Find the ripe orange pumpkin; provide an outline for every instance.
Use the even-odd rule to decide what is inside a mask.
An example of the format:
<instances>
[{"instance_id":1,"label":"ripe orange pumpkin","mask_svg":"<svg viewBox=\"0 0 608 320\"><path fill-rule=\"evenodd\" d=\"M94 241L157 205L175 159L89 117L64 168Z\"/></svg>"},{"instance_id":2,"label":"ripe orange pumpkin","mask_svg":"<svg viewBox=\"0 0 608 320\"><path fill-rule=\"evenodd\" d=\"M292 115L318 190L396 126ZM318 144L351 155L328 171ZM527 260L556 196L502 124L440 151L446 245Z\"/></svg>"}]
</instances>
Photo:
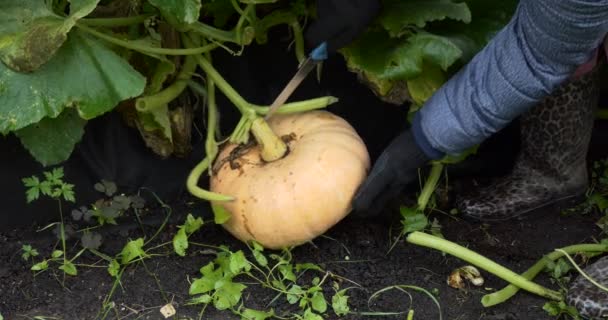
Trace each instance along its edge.
<instances>
[{"instance_id":1,"label":"ripe orange pumpkin","mask_svg":"<svg viewBox=\"0 0 608 320\"><path fill-rule=\"evenodd\" d=\"M214 209L226 210L232 217L222 226L241 241L255 240L266 248L277 249L298 245L318 237L344 218L351 210L351 202L356 191L365 178L370 166L370 158L365 144L350 124L342 118L322 109L300 113L274 116L267 122L275 133L286 140L289 150L284 158L271 162L265 162L261 159L259 146L244 148L229 144L221 150L214 165L210 185L211 191L235 197L234 201L213 203Z\"/></svg>"}]
</instances>

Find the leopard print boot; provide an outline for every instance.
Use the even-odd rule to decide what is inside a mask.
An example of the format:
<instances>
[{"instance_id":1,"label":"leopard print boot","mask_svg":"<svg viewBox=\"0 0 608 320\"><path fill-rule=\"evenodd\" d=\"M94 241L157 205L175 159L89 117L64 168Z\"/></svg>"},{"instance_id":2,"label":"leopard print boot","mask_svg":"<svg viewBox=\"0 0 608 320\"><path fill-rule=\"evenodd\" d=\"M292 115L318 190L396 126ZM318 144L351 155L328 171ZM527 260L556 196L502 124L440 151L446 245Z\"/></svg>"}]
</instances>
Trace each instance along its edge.
<instances>
[{"instance_id":1,"label":"leopard print boot","mask_svg":"<svg viewBox=\"0 0 608 320\"><path fill-rule=\"evenodd\" d=\"M579 276L572 284L568 290L567 299L567 304L575 307L581 316L590 320L608 319L608 292L599 288L582 276ZM603 286L608 288L608 255L600 259L583 270L589 277L593 279Z\"/></svg>"},{"instance_id":2,"label":"leopard print boot","mask_svg":"<svg viewBox=\"0 0 608 320\"><path fill-rule=\"evenodd\" d=\"M595 116L594 112L599 100L599 73L598 68L577 78L572 79L558 87L555 91L538 105L521 117L521 149L511 173L502 178L464 198L456 199L456 206L465 218L480 221L499 221L524 217L536 209L550 205L554 205L583 196L588 186L588 176L586 162L586 157Z\"/></svg>"}]
</instances>

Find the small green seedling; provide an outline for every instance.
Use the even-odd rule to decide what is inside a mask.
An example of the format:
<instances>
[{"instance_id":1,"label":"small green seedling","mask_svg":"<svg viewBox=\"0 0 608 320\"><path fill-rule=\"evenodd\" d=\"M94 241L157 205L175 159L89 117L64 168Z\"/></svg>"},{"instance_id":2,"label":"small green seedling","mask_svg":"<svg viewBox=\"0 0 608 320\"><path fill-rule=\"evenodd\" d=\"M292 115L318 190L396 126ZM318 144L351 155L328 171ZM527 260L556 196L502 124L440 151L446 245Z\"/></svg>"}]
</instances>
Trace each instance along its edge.
<instances>
[{"instance_id":1,"label":"small green seedling","mask_svg":"<svg viewBox=\"0 0 608 320\"><path fill-rule=\"evenodd\" d=\"M554 316L559 318L564 315L568 315L574 320L583 320L574 306L569 306L563 301L551 301L544 304L543 308L549 315Z\"/></svg>"},{"instance_id":2,"label":"small green seedling","mask_svg":"<svg viewBox=\"0 0 608 320\"><path fill-rule=\"evenodd\" d=\"M45 179L41 180L36 176L32 176L27 178L23 178L22 181L27 188L26 193L26 199L28 203L38 200L41 194L43 195L59 201L63 198L66 201L75 202L75 197L73 189L74 185L63 182L64 172L62 167L53 169L52 171L45 171L43 174Z\"/></svg>"},{"instance_id":3,"label":"small green seedling","mask_svg":"<svg viewBox=\"0 0 608 320\"><path fill-rule=\"evenodd\" d=\"M34 248L30 245L23 245L22 248L22 252L23 250L22 256L23 260L28 260L39 255L39 252Z\"/></svg>"},{"instance_id":4,"label":"small green seedling","mask_svg":"<svg viewBox=\"0 0 608 320\"><path fill-rule=\"evenodd\" d=\"M172 242L173 242L174 251L179 255L183 257L186 253L186 249L189 247L188 241L188 237L202 227L204 223L200 217L195 219L192 214L188 214L186 221L183 225L178 226L179 230L178 232L174 237Z\"/></svg>"},{"instance_id":5,"label":"small green seedling","mask_svg":"<svg viewBox=\"0 0 608 320\"><path fill-rule=\"evenodd\" d=\"M48 269L48 262L60 262L59 269L68 275L77 275L77 270L72 261L82 253L82 249L73 259L69 260L65 257L66 247L66 234L63 215L62 204L62 200L70 202L75 202L74 185L63 181L64 175L63 167L59 167L52 170L43 172L44 179L40 180L37 176L33 176L21 179L26 189L26 199L29 204L38 199L43 195L55 200L58 202L60 218L59 229L59 235L62 245L62 250L56 250L52 252L51 257L33 265L31 270L36 271L43 271Z\"/></svg>"},{"instance_id":6,"label":"small green seedling","mask_svg":"<svg viewBox=\"0 0 608 320\"><path fill-rule=\"evenodd\" d=\"M329 309L329 304L324 292L323 285L334 275L311 263L293 264L290 250L283 250L281 254L265 254L262 246L254 241L248 246L252 255L248 258L243 250L233 251L224 246L217 247L216 258L200 269L200 277L194 279L189 289L189 294L194 297L190 300L189 305L203 304L205 309L210 304L218 310L228 310L244 319L265 319L276 316L283 319L292 319L311 320L322 319ZM245 307L243 299L244 293L248 287L240 278L247 278L278 294L270 304L282 296L291 305L298 306L298 311L294 314L277 316L277 311L272 308L265 310L256 310ZM347 289L340 289L338 282L333 283L334 294L331 299L331 306L335 314L341 316L349 313ZM315 276L308 283L300 278L308 271L323 273L323 277ZM179 228L177 239L184 239L183 233L188 234L187 226L190 224L187 222ZM198 230L200 222L194 223Z\"/></svg>"}]
</instances>

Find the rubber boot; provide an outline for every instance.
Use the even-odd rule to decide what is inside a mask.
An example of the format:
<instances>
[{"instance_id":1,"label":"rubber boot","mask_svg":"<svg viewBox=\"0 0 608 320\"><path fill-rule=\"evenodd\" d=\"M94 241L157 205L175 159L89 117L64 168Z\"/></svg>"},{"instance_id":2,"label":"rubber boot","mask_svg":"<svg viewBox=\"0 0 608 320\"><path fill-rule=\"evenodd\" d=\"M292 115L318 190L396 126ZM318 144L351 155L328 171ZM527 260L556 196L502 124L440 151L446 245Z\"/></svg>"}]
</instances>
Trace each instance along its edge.
<instances>
[{"instance_id":1,"label":"rubber boot","mask_svg":"<svg viewBox=\"0 0 608 320\"><path fill-rule=\"evenodd\" d=\"M577 279L573 282L568 290L566 301L570 306L574 306L582 317L591 320L608 319L608 291L603 290L595 285L584 277L579 275ZM602 286L608 287L608 255L600 259L583 270L588 276Z\"/></svg>"},{"instance_id":2,"label":"rubber boot","mask_svg":"<svg viewBox=\"0 0 608 320\"><path fill-rule=\"evenodd\" d=\"M599 97L599 76L597 66L593 71L569 80L560 86L548 97L521 117L521 149L511 173L495 181L486 187L475 191L471 195L456 200L456 206L466 219L481 221L501 221L516 218L523 218L529 213L543 207L570 202L583 196L588 186L588 178L586 158Z\"/></svg>"}]
</instances>

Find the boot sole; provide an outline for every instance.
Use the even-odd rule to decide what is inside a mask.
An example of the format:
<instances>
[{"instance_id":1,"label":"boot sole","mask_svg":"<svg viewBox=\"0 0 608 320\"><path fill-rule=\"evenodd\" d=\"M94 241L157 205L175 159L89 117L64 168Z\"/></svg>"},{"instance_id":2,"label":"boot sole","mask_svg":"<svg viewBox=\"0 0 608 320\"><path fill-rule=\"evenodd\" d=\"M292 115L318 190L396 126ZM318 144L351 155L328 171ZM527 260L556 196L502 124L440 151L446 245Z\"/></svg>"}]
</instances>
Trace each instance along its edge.
<instances>
[{"instance_id":1,"label":"boot sole","mask_svg":"<svg viewBox=\"0 0 608 320\"><path fill-rule=\"evenodd\" d=\"M584 201L586 192L586 190L579 193L554 199L543 203L525 210L520 211L512 215L502 218L481 218L473 216L465 215L462 216L464 220L471 222L501 222L513 220L519 221L523 221L532 217L538 217L540 213L546 213L550 212L552 213L556 210L561 211L566 208L570 208ZM555 210L546 210L552 208Z\"/></svg>"}]
</instances>

